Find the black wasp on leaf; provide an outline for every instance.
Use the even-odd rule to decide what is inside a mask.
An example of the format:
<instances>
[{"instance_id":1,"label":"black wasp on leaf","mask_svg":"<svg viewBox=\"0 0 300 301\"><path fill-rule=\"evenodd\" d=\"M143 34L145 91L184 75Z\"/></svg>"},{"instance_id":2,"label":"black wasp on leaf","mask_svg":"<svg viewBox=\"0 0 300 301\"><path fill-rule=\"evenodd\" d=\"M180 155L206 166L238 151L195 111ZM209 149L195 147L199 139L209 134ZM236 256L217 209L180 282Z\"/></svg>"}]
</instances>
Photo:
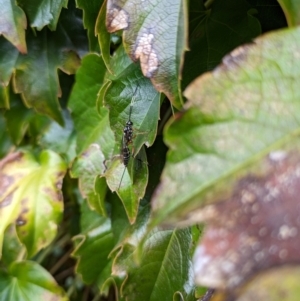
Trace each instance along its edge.
<instances>
[{"instance_id":1,"label":"black wasp on leaf","mask_svg":"<svg viewBox=\"0 0 300 301\"><path fill-rule=\"evenodd\" d=\"M130 108L128 120L125 125L123 130L122 141L122 152L121 156L123 161L124 167L124 171L123 171L118 190L120 189L124 174L127 166L128 166L131 155L131 150L130 152L129 146L133 141L133 123L130 118L131 118L132 109L133 103L133 98L130 105ZM138 86L137 86L134 92L133 97L135 96Z\"/></svg>"}]
</instances>

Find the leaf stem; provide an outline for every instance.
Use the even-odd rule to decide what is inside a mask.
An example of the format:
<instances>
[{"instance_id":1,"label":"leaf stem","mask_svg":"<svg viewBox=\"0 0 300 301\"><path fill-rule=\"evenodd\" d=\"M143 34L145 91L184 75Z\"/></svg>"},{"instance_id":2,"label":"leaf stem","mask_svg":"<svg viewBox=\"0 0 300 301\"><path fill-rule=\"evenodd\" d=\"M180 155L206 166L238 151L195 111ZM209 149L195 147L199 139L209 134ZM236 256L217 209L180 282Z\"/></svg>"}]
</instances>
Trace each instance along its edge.
<instances>
[{"instance_id":1,"label":"leaf stem","mask_svg":"<svg viewBox=\"0 0 300 301\"><path fill-rule=\"evenodd\" d=\"M65 244L69 241L70 241L70 235L71 234L67 233L58 240L57 241L53 241L51 245L50 245L46 248L41 251L36 260L37 263L41 264L46 257L52 252L54 247L56 248L59 247L63 248Z\"/></svg>"},{"instance_id":2,"label":"leaf stem","mask_svg":"<svg viewBox=\"0 0 300 301\"><path fill-rule=\"evenodd\" d=\"M71 252L72 254L73 248L73 247L63 255L49 271L50 274L54 275L57 270L69 259Z\"/></svg>"},{"instance_id":3,"label":"leaf stem","mask_svg":"<svg viewBox=\"0 0 300 301\"><path fill-rule=\"evenodd\" d=\"M159 124L157 132L158 135L161 134L166 123L172 115L173 109L172 111L172 106L170 106L164 115L162 119Z\"/></svg>"}]
</instances>

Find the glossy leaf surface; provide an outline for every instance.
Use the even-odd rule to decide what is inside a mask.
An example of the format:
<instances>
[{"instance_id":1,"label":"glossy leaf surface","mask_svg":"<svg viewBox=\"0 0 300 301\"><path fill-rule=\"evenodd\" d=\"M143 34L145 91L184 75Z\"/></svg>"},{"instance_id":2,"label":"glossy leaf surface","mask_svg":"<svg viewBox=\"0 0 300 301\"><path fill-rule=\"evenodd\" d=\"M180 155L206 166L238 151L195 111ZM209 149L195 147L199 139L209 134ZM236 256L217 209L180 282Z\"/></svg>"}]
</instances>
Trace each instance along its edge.
<instances>
[{"instance_id":1,"label":"glossy leaf surface","mask_svg":"<svg viewBox=\"0 0 300 301\"><path fill-rule=\"evenodd\" d=\"M185 299L188 295L193 294L192 276L193 277L189 259L188 245L189 245L191 236L188 230L175 230L173 231L161 231L153 232L146 241L143 247L143 253L140 265L136 267L133 265L128 271L128 277L123 285L122 290L124 297L130 300L135 300L139 299L146 300L172 300L178 292ZM132 255L125 259L128 261Z\"/></svg>"}]
</instances>

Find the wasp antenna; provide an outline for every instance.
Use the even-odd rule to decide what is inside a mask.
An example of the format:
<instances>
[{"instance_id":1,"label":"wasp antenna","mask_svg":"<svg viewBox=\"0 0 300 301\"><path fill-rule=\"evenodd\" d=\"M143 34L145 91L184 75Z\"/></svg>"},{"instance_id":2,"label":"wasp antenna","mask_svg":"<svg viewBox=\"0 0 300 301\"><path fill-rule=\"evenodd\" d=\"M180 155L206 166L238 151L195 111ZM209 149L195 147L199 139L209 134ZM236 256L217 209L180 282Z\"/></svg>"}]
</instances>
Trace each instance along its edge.
<instances>
[{"instance_id":1,"label":"wasp antenna","mask_svg":"<svg viewBox=\"0 0 300 301\"><path fill-rule=\"evenodd\" d=\"M136 93L139 86L140 85L137 85L132 96L131 103L131 107L133 105L135 98Z\"/></svg>"},{"instance_id":2,"label":"wasp antenna","mask_svg":"<svg viewBox=\"0 0 300 301\"><path fill-rule=\"evenodd\" d=\"M130 106L128 120L130 121L132 111L133 105L131 102Z\"/></svg>"},{"instance_id":3,"label":"wasp antenna","mask_svg":"<svg viewBox=\"0 0 300 301\"><path fill-rule=\"evenodd\" d=\"M122 180L124 176L126 168L126 166L125 166L123 171L119 185L118 190L120 189L122 182Z\"/></svg>"}]
</instances>

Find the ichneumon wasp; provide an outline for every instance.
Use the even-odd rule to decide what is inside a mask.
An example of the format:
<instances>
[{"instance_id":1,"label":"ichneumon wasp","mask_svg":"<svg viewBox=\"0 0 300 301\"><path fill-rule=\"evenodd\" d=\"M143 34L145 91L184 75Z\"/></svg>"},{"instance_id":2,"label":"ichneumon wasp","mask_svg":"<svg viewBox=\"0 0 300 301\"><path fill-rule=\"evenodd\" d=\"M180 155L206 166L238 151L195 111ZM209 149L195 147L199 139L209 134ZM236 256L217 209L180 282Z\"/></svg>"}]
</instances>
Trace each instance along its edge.
<instances>
[{"instance_id":1,"label":"ichneumon wasp","mask_svg":"<svg viewBox=\"0 0 300 301\"><path fill-rule=\"evenodd\" d=\"M131 102L129 112L128 120L123 128L122 141L121 157L123 161L124 166L124 170L122 174L118 189L119 190L121 186L124 175L124 174L129 163L130 159L133 154L131 152L128 145L133 143L133 123L131 120L132 109L134 101L134 99L138 86L137 86L134 92Z\"/></svg>"}]
</instances>

